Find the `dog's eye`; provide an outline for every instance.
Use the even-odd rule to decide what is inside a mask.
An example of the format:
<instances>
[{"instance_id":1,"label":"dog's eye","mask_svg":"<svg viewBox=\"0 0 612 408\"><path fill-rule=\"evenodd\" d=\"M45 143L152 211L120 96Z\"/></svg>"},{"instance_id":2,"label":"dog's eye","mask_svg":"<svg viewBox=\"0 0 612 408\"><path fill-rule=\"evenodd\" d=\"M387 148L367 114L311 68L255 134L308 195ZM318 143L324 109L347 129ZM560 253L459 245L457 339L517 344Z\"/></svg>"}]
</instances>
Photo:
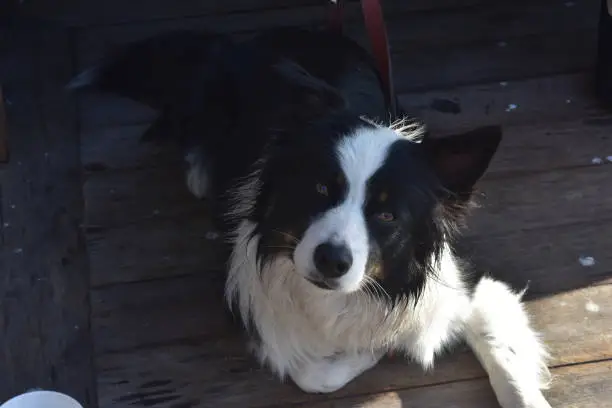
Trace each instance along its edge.
<instances>
[{"instance_id":1,"label":"dog's eye","mask_svg":"<svg viewBox=\"0 0 612 408\"><path fill-rule=\"evenodd\" d=\"M380 221L385 222L390 222L394 220L395 218L394 214L390 212L383 212L376 214L376 218Z\"/></svg>"},{"instance_id":2,"label":"dog's eye","mask_svg":"<svg viewBox=\"0 0 612 408\"><path fill-rule=\"evenodd\" d=\"M328 188L326 185L319 183L317 183L316 187L316 191L320 194L326 196L328 196L329 195Z\"/></svg>"}]
</instances>

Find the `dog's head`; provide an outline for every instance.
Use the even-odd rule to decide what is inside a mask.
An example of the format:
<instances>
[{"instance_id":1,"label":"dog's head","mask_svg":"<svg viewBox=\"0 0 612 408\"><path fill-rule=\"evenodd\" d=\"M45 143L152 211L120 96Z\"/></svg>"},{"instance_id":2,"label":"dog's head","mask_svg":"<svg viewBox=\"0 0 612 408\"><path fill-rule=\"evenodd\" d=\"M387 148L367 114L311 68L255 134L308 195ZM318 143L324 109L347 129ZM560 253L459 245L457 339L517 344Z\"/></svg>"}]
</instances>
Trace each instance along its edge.
<instances>
[{"instance_id":1,"label":"dog's head","mask_svg":"<svg viewBox=\"0 0 612 408\"><path fill-rule=\"evenodd\" d=\"M259 193L251 216L257 227L255 233L260 236L258 252L262 263L280 256L293 260L295 272L321 289L348 293L360 290L369 282L393 296L419 294L469 204L474 185L485 172L501 140L501 130L497 127L488 127L445 138L419 138L419 128L400 130L377 125L349 116L335 115L324 120L315 121L302 129L303 135L289 138L271 148L259 175Z\"/></svg>"}]
</instances>

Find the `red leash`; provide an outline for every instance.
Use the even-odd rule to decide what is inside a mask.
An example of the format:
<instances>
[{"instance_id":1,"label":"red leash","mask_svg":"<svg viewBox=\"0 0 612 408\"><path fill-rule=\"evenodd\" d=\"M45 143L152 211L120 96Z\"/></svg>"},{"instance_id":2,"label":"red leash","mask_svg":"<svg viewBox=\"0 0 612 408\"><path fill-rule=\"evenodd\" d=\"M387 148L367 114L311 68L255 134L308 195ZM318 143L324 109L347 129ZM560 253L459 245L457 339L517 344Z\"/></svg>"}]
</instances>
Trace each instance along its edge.
<instances>
[{"instance_id":1,"label":"red leash","mask_svg":"<svg viewBox=\"0 0 612 408\"><path fill-rule=\"evenodd\" d=\"M385 21L382 8L379 0L361 0L363 14L367 32L371 43L373 55L383 82L388 103L393 114L397 114L396 107L396 102L389 45ZM332 4L329 26L331 30L341 33L343 25L343 10L344 0L331 0Z\"/></svg>"}]
</instances>

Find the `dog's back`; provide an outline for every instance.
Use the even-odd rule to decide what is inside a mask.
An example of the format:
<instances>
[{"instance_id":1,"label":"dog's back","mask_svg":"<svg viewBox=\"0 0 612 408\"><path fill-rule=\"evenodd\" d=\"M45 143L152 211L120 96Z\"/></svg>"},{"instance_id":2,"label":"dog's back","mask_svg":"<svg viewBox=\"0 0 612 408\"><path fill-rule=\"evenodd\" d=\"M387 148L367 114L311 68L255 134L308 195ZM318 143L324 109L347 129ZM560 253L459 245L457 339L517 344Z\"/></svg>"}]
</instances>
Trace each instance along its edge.
<instances>
[{"instance_id":1,"label":"dog's back","mask_svg":"<svg viewBox=\"0 0 612 408\"><path fill-rule=\"evenodd\" d=\"M208 169L215 168L215 190L224 191L231 180L248 170L243 166L253 164L275 132L297 128L313 118L341 109L377 120L386 121L390 120L381 82L369 53L351 40L333 32L286 28L268 30L248 40L234 42L228 36L202 31L185 31L171 32L133 43L110 55L97 66L86 71L71 82L71 88L88 88L117 94L145 104L160 111L160 115L144 138L169 139L180 143L190 158L200 162L206 161Z\"/></svg>"},{"instance_id":2,"label":"dog's back","mask_svg":"<svg viewBox=\"0 0 612 408\"><path fill-rule=\"evenodd\" d=\"M329 31L317 31L294 28L276 28L264 32L250 39L237 43L226 36L203 31L178 31L163 34L133 43L109 55L98 67L88 70L72 81L71 88L93 88L106 92L111 92L140 102L159 110L180 110L184 113L191 109L201 109L204 102L207 106L232 103L236 109L250 100L249 95L259 94L256 109L265 101L267 109L275 109L270 103L281 105L287 101L271 99L266 95L276 95L276 90L270 87L289 84L271 83L273 66L281 61L291 61L314 77L336 88L345 99L350 110L354 113L383 121L390 120L381 81L370 55L356 43L345 37Z\"/></svg>"},{"instance_id":3,"label":"dog's back","mask_svg":"<svg viewBox=\"0 0 612 408\"><path fill-rule=\"evenodd\" d=\"M373 60L367 51L351 39L333 32L322 30L318 31L295 28L283 28L265 31L253 40L253 46L267 49L281 57L295 61L312 75L325 81L340 91L348 103L349 110L356 114L383 121L394 120L389 115L389 107L386 101L381 79Z\"/></svg>"}]
</instances>

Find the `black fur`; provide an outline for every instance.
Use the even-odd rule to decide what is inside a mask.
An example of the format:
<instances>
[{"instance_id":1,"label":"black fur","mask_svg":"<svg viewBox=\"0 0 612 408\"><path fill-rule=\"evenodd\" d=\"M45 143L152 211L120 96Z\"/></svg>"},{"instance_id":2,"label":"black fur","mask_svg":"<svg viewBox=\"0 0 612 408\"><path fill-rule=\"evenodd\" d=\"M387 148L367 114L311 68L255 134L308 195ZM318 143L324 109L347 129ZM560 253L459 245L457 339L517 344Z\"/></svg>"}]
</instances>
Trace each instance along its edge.
<instances>
[{"instance_id":1,"label":"black fur","mask_svg":"<svg viewBox=\"0 0 612 408\"><path fill-rule=\"evenodd\" d=\"M228 193L255 171L259 172L260 189L253 208L243 214L226 219L225 228L228 232L243 218L250 218L257 226L255 233L261 237L258 254L262 263L279 255L288 255L311 223L324 212L341 202L346 193L335 151L337 142L361 127L377 127L361 116L386 124L395 119L389 112L379 76L369 55L360 47L348 39L329 32L314 32L295 29L277 29L240 43L215 34L180 32L158 37L131 45L103 63L93 87L132 98L159 110L161 114L149 136L156 138L173 137L189 152L196 152L211 170L212 182L211 190L219 200L218 214L225 214L230 206ZM485 128L441 140L426 137L422 143L401 139L392 145L385 163L371 178L368 185L369 197L364 208L370 240L370 270L382 288L381 295L395 299L407 296L418 298L427 278L435 279L430 259L441 256L445 239L452 238L468 208L474 184L484 173L501 139L500 128ZM394 214L393 222L380 222L378 215L387 212ZM327 195L315 194L317 183L325 184ZM388 198L379 200L380 194L388 194Z\"/></svg>"}]
</instances>

